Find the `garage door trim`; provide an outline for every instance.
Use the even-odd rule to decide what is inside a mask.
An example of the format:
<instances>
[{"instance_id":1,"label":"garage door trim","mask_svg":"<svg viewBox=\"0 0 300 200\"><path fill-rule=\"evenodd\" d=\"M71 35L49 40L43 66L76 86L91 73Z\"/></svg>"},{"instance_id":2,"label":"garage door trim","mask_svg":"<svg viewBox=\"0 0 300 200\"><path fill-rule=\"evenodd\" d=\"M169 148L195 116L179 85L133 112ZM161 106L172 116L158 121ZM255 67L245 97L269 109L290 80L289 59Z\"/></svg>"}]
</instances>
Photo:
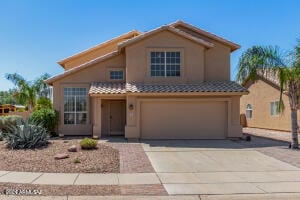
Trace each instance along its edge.
<instances>
[{"instance_id":1,"label":"garage door trim","mask_svg":"<svg viewBox=\"0 0 300 200\"><path fill-rule=\"evenodd\" d=\"M141 106L142 102L155 102L153 101L162 102L205 102L227 102L227 129L225 135L225 137L228 137L228 131L230 128L231 110L231 99L229 98L138 98L137 101L137 124L140 135L140 138L142 138L141 115Z\"/></svg>"}]
</instances>

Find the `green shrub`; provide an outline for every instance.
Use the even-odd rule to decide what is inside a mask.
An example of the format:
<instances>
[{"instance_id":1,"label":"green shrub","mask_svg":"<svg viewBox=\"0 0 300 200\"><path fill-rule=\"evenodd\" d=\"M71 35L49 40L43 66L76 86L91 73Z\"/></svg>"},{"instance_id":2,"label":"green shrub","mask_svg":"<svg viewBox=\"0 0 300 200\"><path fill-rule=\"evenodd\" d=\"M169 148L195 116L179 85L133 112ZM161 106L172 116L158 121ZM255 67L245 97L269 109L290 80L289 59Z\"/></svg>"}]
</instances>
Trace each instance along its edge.
<instances>
[{"instance_id":1,"label":"green shrub","mask_svg":"<svg viewBox=\"0 0 300 200\"><path fill-rule=\"evenodd\" d=\"M93 139L87 138L85 138L80 141L80 145L82 149L95 149L97 145L97 141Z\"/></svg>"},{"instance_id":2,"label":"green shrub","mask_svg":"<svg viewBox=\"0 0 300 200\"><path fill-rule=\"evenodd\" d=\"M5 127L4 116L0 116L0 129L1 131L5 129Z\"/></svg>"},{"instance_id":3,"label":"green shrub","mask_svg":"<svg viewBox=\"0 0 300 200\"><path fill-rule=\"evenodd\" d=\"M73 161L74 164L82 163L81 162L79 158L75 158Z\"/></svg>"},{"instance_id":4,"label":"green shrub","mask_svg":"<svg viewBox=\"0 0 300 200\"><path fill-rule=\"evenodd\" d=\"M38 99L35 106L35 110L46 109L52 109L52 104L50 99L45 97L42 97Z\"/></svg>"},{"instance_id":5,"label":"green shrub","mask_svg":"<svg viewBox=\"0 0 300 200\"><path fill-rule=\"evenodd\" d=\"M4 116L0 117L0 130L2 130L4 132L8 132L9 127L11 126L15 126L19 123L23 122L23 118L21 116L15 115L10 115L8 116Z\"/></svg>"},{"instance_id":6,"label":"green shrub","mask_svg":"<svg viewBox=\"0 0 300 200\"><path fill-rule=\"evenodd\" d=\"M8 134L6 134L4 138L8 147L14 149L31 149L40 147L45 146L48 144L48 135L46 130L44 127L37 123L31 122L27 119L26 121L19 124L18 125L9 127L9 131Z\"/></svg>"},{"instance_id":7,"label":"green shrub","mask_svg":"<svg viewBox=\"0 0 300 200\"><path fill-rule=\"evenodd\" d=\"M26 108L19 108L18 107L17 112L26 112L27 111Z\"/></svg>"},{"instance_id":8,"label":"green shrub","mask_svg":"<svg viewBox=\"0 0 300 200\"><path fill-rule=\"evenodd\" d=\"M55 128L58 122L58 113L55 111L51 109L45 108L43 108L39 110L35 110L31 115L30 120L35 122L39 124L41 124L45 127L48 132L49 133L51 134L55 132Z\"/></svg>"}]
</instances>

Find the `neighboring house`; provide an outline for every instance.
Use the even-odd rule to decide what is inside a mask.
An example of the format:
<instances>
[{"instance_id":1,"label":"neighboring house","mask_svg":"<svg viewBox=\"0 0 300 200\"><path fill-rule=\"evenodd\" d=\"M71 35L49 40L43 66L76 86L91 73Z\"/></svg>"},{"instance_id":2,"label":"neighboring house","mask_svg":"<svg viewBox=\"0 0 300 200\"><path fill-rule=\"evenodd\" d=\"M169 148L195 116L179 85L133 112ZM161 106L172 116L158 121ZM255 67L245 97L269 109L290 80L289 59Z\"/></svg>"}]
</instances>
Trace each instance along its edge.
<instances>
[{"instance_id":1,"label":"neighboring house","mask_svg":"<svg viewBox=\"0 0 300 200\"><path fill-rule=\"evenodd\" d=\"M244 122L244 126L276 130L291 131L291 116L289 101L288 97L284 91L283 97L284 109L281 114L278 109L280 96L280 89L278 80L276 75L269 74L266 79L265 77L258 74L257 77L258 78L255 82L247 78L242 85L248 89L249 94L242 97L240 105L241 117L241 121ZM298 117L298 124L300 124L300 120ZM299 111L298 114L299 117Z\"/></svg>"},{"instance_id":2,"label":"neighboring house","mask_svg":"<svg viewBox=\"0 0 300 200\"><path fill-rule=\"evenodd\" d=\"M0 116L2 115L7 116L5 115L9 115L10 112L16 112L17 110L16 106L15 105L7 104L3 104L5 105L0 105Z\"/></svg>"},{"instance_id":3,"label":"neighboring house","mask_svg":"<svg viewBox=\"0 0 300 200\"><path fill-rule=\"evenodd\" d=\"M229 137L240 137L242 132L239 119L240 97L248 93L246 89L230 80L230 53L241 47L231 42L181 21L180 21L143 33L132 31L58 62L66 71L45 81L53 87L53 98L54 108L60 112L59 131L60 135L93 135L93 137L100 137L114 135L123 135L127 138L156 139L221 139Z\"/></svg>"}]
</instances>

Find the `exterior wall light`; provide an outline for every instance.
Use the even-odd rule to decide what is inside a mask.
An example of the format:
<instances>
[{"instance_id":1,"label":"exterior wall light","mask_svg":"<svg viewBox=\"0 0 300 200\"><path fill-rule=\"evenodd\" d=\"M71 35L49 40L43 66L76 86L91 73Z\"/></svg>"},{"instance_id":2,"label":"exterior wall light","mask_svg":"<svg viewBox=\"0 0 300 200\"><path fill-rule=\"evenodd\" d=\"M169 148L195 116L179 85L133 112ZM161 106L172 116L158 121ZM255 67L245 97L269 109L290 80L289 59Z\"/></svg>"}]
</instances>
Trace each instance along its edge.
<instances>
[{"instance_id":1,"label":"exterior wall light","mask_svg":"<svg viewBox=\"0 0 300 200\"><path fill-rule=\"evenodd\" d=\"M129 110L133 110L134 108L133 104L130 104L129 106Z\"/></svg>"}]
</instances>

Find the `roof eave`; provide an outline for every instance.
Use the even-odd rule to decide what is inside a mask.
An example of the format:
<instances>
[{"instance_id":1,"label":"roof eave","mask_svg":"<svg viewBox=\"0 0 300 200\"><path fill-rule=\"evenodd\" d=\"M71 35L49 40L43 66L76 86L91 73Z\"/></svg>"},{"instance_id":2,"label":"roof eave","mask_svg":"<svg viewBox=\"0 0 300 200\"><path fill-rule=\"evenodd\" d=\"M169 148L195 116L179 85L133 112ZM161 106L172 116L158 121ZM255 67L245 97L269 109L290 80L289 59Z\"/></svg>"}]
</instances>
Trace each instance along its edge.
<instances>
[{"instance_id":1,"label":"roof eave","mask_svg":"<svg viewBox=\"0 0 300 200\"><path fill-rule=\"evenodd\" d=\"M143 95L150 96L154 95L158 96L175 95L182 95L197 96L201 95L206 96L240 96L249 94L248 90L247 92L127 92L128 95L143 96Z\"/></svg>"},{"instance_id":2,"label":"roof eave","mask_svg":"<svg viewBox=\"0 0 300 200\"><path fill-rule=\"evenodd\" d=\"M119 55L119 52L117 51L113 51L113 52L106 54L100 57L85 63L76 67L70 69L62 73L49 78L50 79L45 80L44 82L49 85L53 85L54 82L65 77L66 76L70 75L83 69L84 69L89 66L100 62L113 57Z\"/></svg>"},{"instance_id":3,"label":"roof eave","mask_svg":"<svg viewBox=\"0 0 300 200\"><path fill-rule=\"evenodd\" d=\"M126 93L104 93L106 94L102 93L89 93L89 96L94 97L101 97L106 98L106 97L111 99L111 98L115 97L118 98L122 97L126 97Z\"/></svg>"},{"instance_id":4,"label":"roof eave","mask_svg":"<svg viewBox=\"0 0 300 200\"><path fill-rule=\"evenodd\" d=\"M218 36L214 34L199 28L185 22L180 20L177 21L169 24L171 26L181 25L186 27L194 31L199 33L200 34L206 35L206 36L211 38L228 45L231 49L231 53L232 52L236 50L241 48L241 46L240 45L223 38Z\"/></svg>"},{"instance_id":5,"label":"roof eave","mask_svg":"<svg viewBox=\"0 0 300 200\"><path fill-rule=\"evenodd\" d=\"M198 43L206 47L206 48L210 48L215 46L213 43L203 40L199 38L199 39L191 35L180 30L170 26L165 25L160 27L144 33L136 37L123 42L119 43L118 48L118 50L122 50L125 47L132 44L140 41L148 37L153 34L157 33L161 31L167 30L171 32L179 35L193 41Z\"/></svg>"},{"instance_id":6,"label":"roof eave","mask_svg":"<svg viewBox=\"0 0 300 200\"><path fill-rule=\"evenodd\" d=\"M99 47L105 45L103 46L110 44L112 41L128 37L131 35L134 37L142 33L135 29L127 33L123 34L111 39L94 46L90 48L74 54L70 56L65 58L58 61L56 62L63 67L66 67L63 65L69 61L75 58L82 56Z\"/></svg>"}]
</instances>

